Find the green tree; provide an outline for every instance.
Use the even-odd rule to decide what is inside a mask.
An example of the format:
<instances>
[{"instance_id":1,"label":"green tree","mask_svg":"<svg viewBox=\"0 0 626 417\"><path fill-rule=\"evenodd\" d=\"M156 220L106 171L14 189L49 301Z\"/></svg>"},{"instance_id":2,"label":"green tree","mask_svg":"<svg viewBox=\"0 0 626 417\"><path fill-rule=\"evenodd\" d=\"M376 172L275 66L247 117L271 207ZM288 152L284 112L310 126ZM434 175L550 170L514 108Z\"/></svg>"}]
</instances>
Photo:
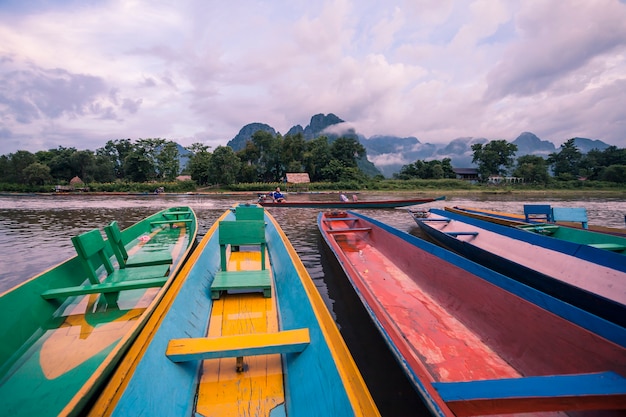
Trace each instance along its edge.
<instances>
[{"instance_id":1,"label":"green tree","mask_svg":"<svg viewBox=\"0 0 626 417\"><path fill-rule=\"evenodd\" d=\"M483 144L476 144L472 145L473 157L472 162L478 164L478 170L480 175L483 180L487 179L491 175L495 174L500 175L505 175L515 162L514 156L517 151L517 145L509 143L505 140L495 140L489 142L483 146Z\"/></svg>"},{"instance_id":2,"label":"green tree","mask_svg":"<svg viewBox=\"0 0 626 417\"><path fill-rule=\"evenodd\" d=\"M286 172L303 172L303 162L306 146L306 142L301 132L295 135L288 135L284 137L281 150L281 159L286 167Z\"/></svg>"},{"instance_id":3,"label":"green tree","mask_svg":"<svg viewBox=\"0 0 626 417\"><path fill-rule=\"evenodd\" d=\"M209 163L209 181L215 184L228 185L232 184L236 181L237 175L240 169L241 162L233 150L227 146L218 146L211 156Z\"/></svg>"},{"instance_id":4,"label":"green tree","mask_svg":"<svg viewBox=\"0 0 626 417\"><path fill-rule=\"evenodd\" d=\"M172 141L167 141L160 147L156 156L156 162L157 176L171 182L179 175L180 169L179 151L176 143Z\"/></svg>"},{"instance_id":5,"label":"green tree","mask_svg":"<svg viewBox=\"0 0 626 417\"><path fill-rule=\"evenodd\" d=\"M10 182L21 184L27 184L28 180L26 175L24 171L28 166L38 161L35 155L28 151L23 150L19 150L13 154L9 154L10 168L10 172L9 176Z\"/></svg>"},{"instance_id":6,"label":"green tree","mask_svg":"<svg viewBox=\"0 0 626 417\"><path fill-rule=\"evenodd\" d=\"M44 185L54 180L50 174L50 168L46 165L39 162L34 162L27 167L23 170L23 174L26 180L26 183L30 185Z\"/></svg>"},{"instance_id":7,"label":"green tree","mask_svg":"<svg viewBox=\"0 0 626 417\"><path fill-rule=\"evenodd\" d=\"M356 139L347 137L341 137L332 142L330 149L331 156L335 159L339 160L345 167L357 167L357 159L365 156L366 150Z\"/></svg>"},{"instance_id":8,"label":"green tree","mask_svg":"<svg viewBox=\"0 0 626 417\"><path fill-rule=\"evenodd\" d=\"M76 169L72 160L72 157L77 150L73 147L68 148L60 146L58 148L49 150L44 153L38 153L38 158L40 162L45 162L49 167L51 176L56 180L60 182L69 182L74 176L82 174Z\"/></svg>"},{"instance_id":9,"label":"green tree","mask_svg":"<svg viewBox=\"0 0 626 417\"><path fill-rule=\"evenodd\" d=\"M130 139L121 139L119 140L109 140L104 147L96 150L96 155L109 160L112 164L115 178L124 178L124 169L123 165L126 158L134 149L134 145Z\"/></svg>"},{"instance_id":10,"label":"green tree","mask_svg":"<svg viewBox=\"0 0 626 417\"><path fill-rule=\"evenodd\" d=\"M282 162L281 156L282 140L279 136L274 136L270 133L265 131L259 130L252 135L252 141L259 152L259 157L256 163L260 179L265 182L278 182L284 177L285 171L285 166Z\"/></svg>"},{"instance_id":11,"label":"green tree","mask_svg":"<svg viewBox=\"0 0 626 417\"><path fill-rule=\"evenodd\" d=\"M332 158L330 147L327 136L320 136L321 137L308 141L303 158L304 167L304 171L309 173L311 181L324 181L324 176L322 172L324 167L328 166Z\"/></svg>"},{"instance_id":12,"label":"green tree","mask_svg":"<svg viewBox=\"0 0 626 417\"><path fill-rule=\"evenodd\" d=\"M192 154L189 159L187 166L187 169L192 179L199 185L209 185L209 173L211 154L209 151L210 147L199 143L195 143L190 146L192 147L187 148Z\"/></svg>"},{"instance_id":13,"label":"green tree","mask_svg":"<svg viewBox=\"0 0 626 417\"><path fill-rule=\"evenodd\" d=\"M547 163L545 159L540 156L534 155L523 155L517 159L517 165L515 170L513 173L514 176L524 178L525 182L545 184L549 182L549 176Z\"/></svg>"},{"instance_id":14,"label":"green tree","mask_svg":"<svg viewBox=\"0 0 626 417\"><path fill-rule=\"evenodd\" d=\"M581 162L583 158L583 155L575 145L575 139L569 139L563 144L561 146L559 151L550 154L548 158L548 163L552 168L554 176L558 178L567 180L576 178L579 174L579 170L581 169Z\"/></svg>"},{"instance_id":15,"label":"green tree","mask_svg":"<svg viewBox=\"0 0 626 417\"><path fill-rule=\"evenodd\" d=\"M611 165L604 170L603 175L601 179L605 181L615 182L622 184L626 183L626 165Z\"/></svg>"},{"instance_id":16,"label":"green tree","mask_svg":"<svg viewBox=\"0 0 626 417\"><path fill-rule=\"evenodd\" d=\"M124 177L130 181L135 182L144 182L155 179L155 169L153 160L146 149L142 148L137 148L127 155L123 163L124 171Z\"/></svg>"},{"instance_id":17,"label":"green tree","mask_svg":"<svg viewBox=\"0 0 626 417\"><path fill-rule=\"evenodd\" d=\"M72 177L77 175L85 182L89 182L93 181L95 169L95 157L93 153L87 149L83 151L77 151L73 152L70 156L70 161L72 174Z\"/></svg>"}]
</instances>

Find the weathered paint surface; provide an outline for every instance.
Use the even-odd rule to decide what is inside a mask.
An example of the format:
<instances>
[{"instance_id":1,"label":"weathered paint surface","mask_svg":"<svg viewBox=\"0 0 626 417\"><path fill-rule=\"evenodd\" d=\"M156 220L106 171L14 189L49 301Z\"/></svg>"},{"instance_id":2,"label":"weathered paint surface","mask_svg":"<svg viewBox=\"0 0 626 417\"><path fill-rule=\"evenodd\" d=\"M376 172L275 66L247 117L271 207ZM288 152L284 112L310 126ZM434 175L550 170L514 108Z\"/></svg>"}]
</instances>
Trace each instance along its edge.
<instances>
[{"instance_id":1,"label":"weathered paint surface","mask_svg":"<svg viewBox=\"0 0 626 417\"><path fill-rule=\"evenodd\" d=\"M9 351L3 352L2 372L0 376L0 415L39 415L80 414L84 404L107 376L147 318L166 288L152 288L120 292L114 305L107 305L99 294L70 297L64 300L45 301L39 294L44 290L56 286L79 285L85 278L80 264L73 258L57 267L51 269L11 291L4 294L0 299L0 306L6 306L5 311L8 315L19 297L30 307L27 314L18 315L25 327L36 325L34 333L18 334L25 339L23 344L15 348L16 355L11 356ZM173 228L157 228L150 233L149 223L153 216L124 231L130 255L146 247L157 248L169 248L174 262L169 271L173 279L196 234L194 214L194 222L182 224ZM9 341L17 333L5 329L10 327L6 320L1 324L8 333L3 336L3 341ZM148 236L149 240L137 240L140 235ZM48 316L44 316L43 312L53 306ZM69 277L75 277L79 281L71 282ZM22 293L27 293L32 299L27 299Z\"/></svg>"},{"instance_id":2,"label":"weathered paint surface","mask_svg":"<svg viewBox=\"0 0 626 417\"><path fill-rule=\"evenodd\" d=\"M602 337L549 311L553 304L565 309L573 308L567 305L427 242L391 228L364 216L350 212L348 216L357 219L343 222L339 218L328 222L321 213L318 224L326 241L334 252L358 294L409 377L435 415L453 416L453 412L433 387L433 383L459 382L521 378L528 376L574 374L612 370L624 375L626 371L626 348ZM525 411L539 412L542 404L524 402ZM586 318L580 322L600 320L579 310L573 309ZM612 326L611 330L623 340L625 329ZM574 403L565 401L561 409L565 410ZM331 225L336 233L326 233ZM362 231L336 231L350 228ZM514 405L505 412L516 412Z\"/></svg>"},{"instance_id":3,"label":"weathered paint surface","mask_svg":"<svg viewBox=\"0 0 626 417\"><path fill-rule=\"evenodd\" d=\"M419 226L435 240L473 260L524 283L593 313L622 326L626 326L626 263L622 255L581 244L563 241L513 228L501 226L451 213L433 209L425 219L415 219ZM471 232L476 234L453 236L458 232ZM437 221L445 218L449 220L445 221Z\"/></svg>"},{"instance_id":4,"label":"weathered paint surface","mask_svg":"<svg viewBox=\"0 0 626 417\"><path fill-rule=\"evenodd\" d=\"M217 223L212 226L189 259L171 290L157 309L92 409L90 415L142 416L219 415L265 415L273 409L273 415L306 416L375 416L379 413L350 354L306 269L275 220L266 212L266 237L273 280L272 298L268 299L259 294L222 294L219 300L212 300L209 294L212 278L220 267L220 253L217 235ZM164 354L171 339L198 338L206 335L233 334L258 331L266 334L279 330L307 329L311 340L303 351L278 355L273 354L256 357L244 357L244 373L235 373L236 358L175 363ZM247 259L259 263L245 254L235 252L232 268L248 268ZM233 215L228 211L218 220L233 220Z\"/></svg>"},{"instance_id":5,"label":"weathered paint surface","mask_svg":"<svg viewBox=\"0 0 626 417\"><path fill-rule=\"evenodd\" d=\"M204 416L232 416L237 415L268 416L272 409L284 402L282 363L280 354L244 357L244 372L236 372L236 358L211 359L203 361L198 389L196 411ZM224 295L213 303L208 334L209 337L244 334L277 332L279 328L275 297L265 298L261 292L249 294L232 294ZM228 270L251 270L260 269L260 252L239 251L231 253Z\"/></svg>"}]
</instances>

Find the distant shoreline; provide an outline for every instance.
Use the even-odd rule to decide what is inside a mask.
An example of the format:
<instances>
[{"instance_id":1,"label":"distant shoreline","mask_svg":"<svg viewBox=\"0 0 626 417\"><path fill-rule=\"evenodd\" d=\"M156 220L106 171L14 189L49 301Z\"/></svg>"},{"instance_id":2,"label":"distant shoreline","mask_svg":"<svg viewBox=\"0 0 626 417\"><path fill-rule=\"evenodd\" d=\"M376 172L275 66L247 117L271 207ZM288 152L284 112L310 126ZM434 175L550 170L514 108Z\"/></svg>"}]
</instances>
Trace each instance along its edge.
<instances>
[{"instance_id":1,"label":"distant shoreline","mask_svg":"<svg viewBox=\"0 0 626 417\"><path fill-rule=\"evenodd\" d=\"M345 190L346 193L364 196L370 195L375 196L385 195L404 196L423 196L427 197L444 195L449 196L475 196L479 195L492 196L500 196L544 198L571 198L576 197L599 198L609 198L626 199L626 188L622 190L598 190L552 189L530 190L487 190L483 189L477 190L457 189L425 190L421 189L409 190L361 190L355 191ZM170 196L184 197L189 196L227 196L231 195L254 196L268 192L267 190L251 191L209 191L174 193L157 193L119 192L61 192L39 193L7 192L0 192L0 196L8 196L12 197L23 196L49 196L68 197L119 196L152 197L156 198ZM284 191L288 195L316 194L325 195L339 194L339 191L332 190L320 191Z\"/></svg>"}]
</instances>

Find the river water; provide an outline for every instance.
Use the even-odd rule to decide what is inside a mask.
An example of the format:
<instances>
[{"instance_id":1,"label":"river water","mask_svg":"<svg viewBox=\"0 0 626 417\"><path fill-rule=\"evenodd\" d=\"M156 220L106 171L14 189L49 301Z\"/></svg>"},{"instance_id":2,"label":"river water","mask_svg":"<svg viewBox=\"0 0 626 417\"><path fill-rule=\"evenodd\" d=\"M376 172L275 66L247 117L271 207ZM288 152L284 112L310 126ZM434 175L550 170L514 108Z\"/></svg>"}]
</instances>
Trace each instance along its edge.
<instances>
[{"instance_id":1,"label":"river water","mask_svg":"<svg viewBox=\"0 0 626 417\"><path fill-rule=\"evenodd\" d=\"M233 204L257 201L255 195L166 195L112 196L79 196L57 195L0 196L0 294L16 285L74 255L70 237L97 227L101 228L113 220L117 220L123 229L155 212L171 206L184 205L192 207L198 216L199 240L217 218ZM273 208L271 212L286 233L302 260L339 327L383 415L392 416L429 415L410 386L377 332L333 256L325 248L316 225L317 209ZM541 198L523 200L513 195L481 194L480 195L456 196L421 206L423 208L442 208L446 206L460 206L484 208L522 214L524 204L548 204L561 207L586 207L590 224L625 228L626 200L589 198L564 200ZM417 226L403 208L382 210L359 210L364 214L413 234L420 235ZM294 199L337 199L337 194L308 194L287 196ZM360 200L404 197L385 195L359 195Z\"/></svg>"}]
</instances>

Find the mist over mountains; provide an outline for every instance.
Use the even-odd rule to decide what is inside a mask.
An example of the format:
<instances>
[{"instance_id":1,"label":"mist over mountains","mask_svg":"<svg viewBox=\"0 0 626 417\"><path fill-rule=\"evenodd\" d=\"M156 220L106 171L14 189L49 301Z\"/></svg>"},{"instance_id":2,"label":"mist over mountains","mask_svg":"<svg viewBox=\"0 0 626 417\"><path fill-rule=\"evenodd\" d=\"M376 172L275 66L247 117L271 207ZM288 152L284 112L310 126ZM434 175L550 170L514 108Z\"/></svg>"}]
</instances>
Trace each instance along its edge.
<instances>
[{"instance_id":1,"label":"mist over mountains","mask_svg":"<svg viewBox=\"0 0 626 417\"><path fill-rule=\"evenodd\" d=\"M371 164L361 160L360 167L370 174L373 167L386 177L390 177L399 171L402 166L420 160L440 160L446 158L450 158L453 167L459 168L476 167L472 162L472 154L471 145L478 143L484 144L492 140L486 138L464 137L454 139L446 144L423 143L416 137L401 137L390 135L375 135L368 138L361 134L357 133L351 125L330 112L328 115L318 114L312 116L310 123L304 128L300 125L296 125L290 128L286 135L302 134L307 141L325 134L331 141L339 137L352 137L359 141L365 148L367 152L367 159ZM544 140L529 132L523 132L512 141L505 139L519 147L515 157L531 154L545 157L559 149L552 142ZM236 151L244 148L246 143L256 131L262 130L276 136L277 132L273 127L263 123L252 123L243 127L236 136L226 144ZM603 141L576 137L575 143L581 153L586 153L593 149L603 150L610 146Z\"/></svg>"}]
</instances>

